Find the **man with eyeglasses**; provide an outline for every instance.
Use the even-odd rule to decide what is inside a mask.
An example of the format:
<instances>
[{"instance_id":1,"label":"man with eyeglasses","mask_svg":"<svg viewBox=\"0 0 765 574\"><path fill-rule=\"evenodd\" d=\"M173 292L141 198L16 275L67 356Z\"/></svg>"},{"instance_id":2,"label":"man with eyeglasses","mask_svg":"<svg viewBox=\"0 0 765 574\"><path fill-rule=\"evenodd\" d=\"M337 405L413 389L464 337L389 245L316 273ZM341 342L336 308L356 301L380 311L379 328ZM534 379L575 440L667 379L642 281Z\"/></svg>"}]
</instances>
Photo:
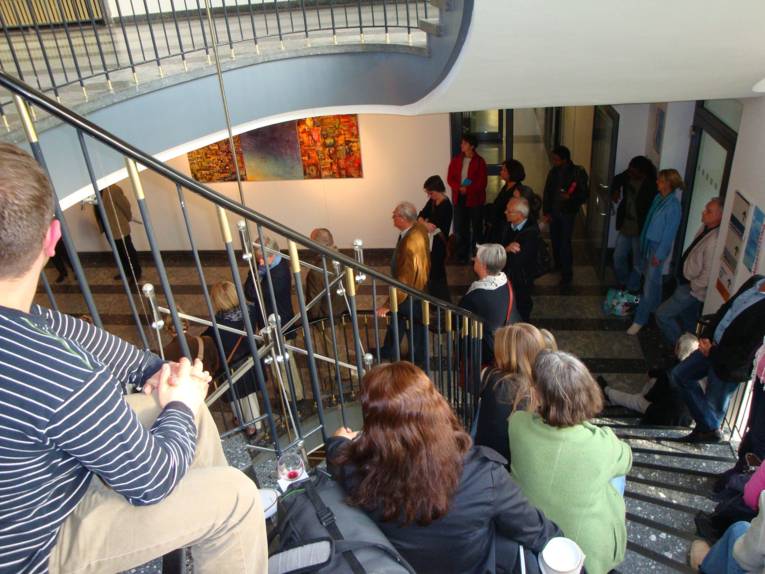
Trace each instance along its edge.
<instances>
[{"instance_id":1,"label":"man with eyeglasses","mask_svg":"<svg viewBox=\"0 0 765 574\"><path fill-rule=\"evenodd\" d=\"M533 305L532 294L540 236L539 228L536 222L529 219L530 206L526 198L512 198L508 204L505 211L507 222L503 234L502 242L507 253L507 260L505 271L512 284L515 296L517 310L523 321L529 322Z\"/></svg>"}]
</instances>

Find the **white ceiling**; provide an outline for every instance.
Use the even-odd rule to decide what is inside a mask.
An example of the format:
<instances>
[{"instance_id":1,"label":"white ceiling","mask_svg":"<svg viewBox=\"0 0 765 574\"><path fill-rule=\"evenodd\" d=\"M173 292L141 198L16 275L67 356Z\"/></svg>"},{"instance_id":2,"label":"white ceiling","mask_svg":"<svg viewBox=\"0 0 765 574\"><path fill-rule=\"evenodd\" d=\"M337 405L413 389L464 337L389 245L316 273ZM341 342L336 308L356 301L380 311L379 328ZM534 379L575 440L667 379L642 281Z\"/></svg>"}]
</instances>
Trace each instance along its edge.
<instances>
[{"instance_id":1,"label":"white ceiling","mask_svg":"<svg viewBox=\"0 0 765 574\"><path fill-rule=\"evenodd\" d=\"M518 107L653 102L754 96L753 85L765 77L765 0L475 0L473 19L463 50L446 80L433 92L401 113L424 113Z\"/></svg>"}]
</instances>

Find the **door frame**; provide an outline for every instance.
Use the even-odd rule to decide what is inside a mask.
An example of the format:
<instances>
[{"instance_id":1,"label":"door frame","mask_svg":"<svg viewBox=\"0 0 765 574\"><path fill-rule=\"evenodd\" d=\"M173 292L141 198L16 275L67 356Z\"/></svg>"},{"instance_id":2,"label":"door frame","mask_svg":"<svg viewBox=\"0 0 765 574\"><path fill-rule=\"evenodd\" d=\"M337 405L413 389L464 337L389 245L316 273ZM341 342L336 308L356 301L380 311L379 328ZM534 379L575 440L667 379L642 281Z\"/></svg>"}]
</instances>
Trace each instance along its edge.
<instances>
[{"instance_id":1,"label":"door frame","mask_svg":"<svg viewBox=\"0 0 765 574\"><path fill-rule=\"evenodd\" d=\"M596 270L601 280L605 278L605 271L610 253L608 245L612 207L611 197L610 193L606 193L607 200L605 206L599 205L598 213L593 213L588 209L586 224L586 229L589 229L590 218L597 216L605 218L601 239L600 250L596 266ZM613 125L612 129L610 153L607 176L607 181L609 186L615 175L615 167L618 144L619 124L620 117L618 111L611 105L595 105L594 110L595 115L600 108L611 120ZM600 194L600 190L592 188L595 184L590 172L590 193ZM593 127L592 142L595 137L595 116L593 116ZM591 154L590 164L592 167L592 154L594 150L594 145ZM606 212L601 211L605 208ZM596 246L592 246L597 250Z\"/></svg>"},{"instance_id":2,"label":"door frame","mask_svg":"<svg viewBox=\"0 0 765 574\"><path fill-rule=\"evenodd\" d=\"M720 186L720 198L724 205L737 139L737 132L726 124L709 110L704 107L704 100L698 100L696 104L691 131L691 135L684 179L686 193L683 194L682 205L682 219L675 244L673 256L673 266L679 262L682 255L684 241L678 239L686 236L688 225L692 223L688 221L696 169L699 157L702 135L704 131L726 150L727 155Z\"/></svg>"},{"instance_id":3,"label":"door frame","mask_svg":"<svg viewBox=\"0 0 765 574\"><path fill-rule=\"evenodd\" d=\"M474 133L478 141L479 147L482 142L489 141L494 142L497 135L504 140L505 148L505 156L501 161L512 159L513 109L498 109L498 114L499 132L492 132L488 134L480 133ZM469 114L472 112L452 112L450 116L451 157L454 157L460 153L460 144L463 133L469 133L465 130L465 126L469 124ZM499 175L500 169L500 164L487 164L487 175Z\"/></svg>"}]
</instances>

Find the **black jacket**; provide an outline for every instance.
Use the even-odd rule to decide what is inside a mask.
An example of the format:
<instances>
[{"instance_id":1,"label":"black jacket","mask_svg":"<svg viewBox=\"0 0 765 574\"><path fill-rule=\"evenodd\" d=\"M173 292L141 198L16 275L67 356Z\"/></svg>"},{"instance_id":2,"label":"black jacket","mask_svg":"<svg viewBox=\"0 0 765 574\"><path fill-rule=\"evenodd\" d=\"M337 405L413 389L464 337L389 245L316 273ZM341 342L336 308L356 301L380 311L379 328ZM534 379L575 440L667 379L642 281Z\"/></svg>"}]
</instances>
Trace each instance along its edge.
<instances>
[{"instance_id":1,"label":"black jacket","mask_svg":"<svg viewBox=\"0 0 765 574\"><path fill-rule=\"evenodd\" d=\"M476 314L484 320L484 325L482 349L482 363L486 364L493 361L494 332L499 328L509 323L508 318L508 306L510 302L510 282L494 290L484 289L475 289L461 298L459 306Z\"/></svg>"},{"instance_id":2,"label":"black jacket","mask_svg":"<svg viewBox=\"0 0 765 574\"><path fill-rule=\"evenodd\" d=\"M276 304L276 308L282 325L291 319L294 314L292 303L292 276L289 265L289 261L283 257L280 262L270 270L271 279L273 284L273 293ZM262 328L266 325L259 308L254 282L251 273L245 282L244 289L247 299L255 303L257 327ZM265 274L260 279L266 312L266 318L274 312L268 279ZM285 336L289 339L295 337L294 328Z\"/></svg>"},{"instance_id":3,"label":"black jacket","mask_svg":"<svg viewBox=\"0 0 765 574\"><path fill-rule=\"evenodd\" d=\"M507 252L507 259L505 270L515 289L522 288L532 284L535 276L537 264L537 257L540 239L540 233L538 225L535 221L528 219L520 231L515 231L509 223L505 227L501 243L505 246L518 241L522 250L518 253Z\"/></svg>"},{"instance_id":4,"label":"black jacket","mask_svg":"<svg viewBox=\"0 0 765 574\"><path fill-rule=\"evenodd\" d=\"M636 207L639 231L642 229L654 198L658 192L656 181L646 176L643 181L636 197ZM625 187L629 181L628 171L625 171L615 176L611 184L610 189L612 196L618 193L623 200L625 196ZM626 201L622 201L617 208L615 228L620 231L624 220L626 207Z\"/></svg>"},{"instance_id":5,"label":"black jacket","mask_svg":"<svg viewBox=\"0 0 765 574\"><path fill-rule=\"evenodd\" d=\"M765 297L736 316L724 331L719 344L713 345L709 357L716 374L724 381L733 382L743 382L749 379L755 354L762 343L765 332ZM715 330L735 299L745 291L754 286L764 276L754 275L740 287L736 294L721 306L715 314L710 324L705 327L702 333L702 337L713 340Z\"/></svg>"},{"instance_id":6,"label":"black jacket","mask_svg":"<svg viewBox=\"0 0 765 574\"><path fill-rule=\"evenodd\" d=\"M506 460L494 451L484 447L473 447L465 456L462 477L447 515L425 527L416 525L403 526L396 522L381 522L373 510L370 515L390 541L418 573L493 573L497 571L516 572L518 550L508 551L515 543L522 544L529 552L539 553L551 538L562 535L560 529L529 503L504 467ZM359 478L353 466L336 467L331 460L342 446L351 442L346 439L332 437L326 443L328 467L333 475L349 493L358 486Z\"/></svg>"},{"instance_id":7,"label":"black jacket","mask_svg":"<svg viewBox=\"0 0 765 574\"><path fill-rule=\"evenodd\" d=\"M572 214L576 214L582 204L586 202L589 192L588 176L584 168L570 163L560 167L553 167L549 172L546 180L543 198L543 210L546 215L556 212ZM560 202L556 208L556 202L559 198ZM562 191L567 192L564 197Z\"/></svg>"}]
</instances>

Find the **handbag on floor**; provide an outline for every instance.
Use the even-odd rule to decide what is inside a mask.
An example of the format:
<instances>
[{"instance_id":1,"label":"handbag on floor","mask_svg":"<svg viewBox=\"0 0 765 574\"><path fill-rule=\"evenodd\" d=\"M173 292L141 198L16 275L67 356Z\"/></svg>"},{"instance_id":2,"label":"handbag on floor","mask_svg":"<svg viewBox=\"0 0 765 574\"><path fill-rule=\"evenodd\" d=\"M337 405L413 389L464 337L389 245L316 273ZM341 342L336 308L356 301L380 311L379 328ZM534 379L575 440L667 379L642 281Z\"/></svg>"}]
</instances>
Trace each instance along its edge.
<instances>
[{"instance_id":1,"label":"handbag on floor","mask_svg":"<svg viewBox=\"0 0 765 574\"><path fill-rule=\"evenodd\" d=\"M621 317L631 316L634 312L640 301L640 296L632 294L625 290L613 288L608 290L606 298L603 304L603 310L606 315Z\"/></svg>"},{"instance_id":2,"label":"handbag on floor","mask_svg":"<svg viewBox=\"0 0 765 574\"><path fill-rule=\"evenodd\" d=\"M293 484L279 500L278 521L270 546L274 551L269 560L269 572L314 572L338 574L415 574L412 568L393 546L374 522L363 510L350 506L344 502L346 495L342 487L323 471L318 470L307 480ZM328 542L330 549L324 551L325 559L321 565L309 564L300 565L294 557L300 547L312 548L318 542ZM292 554L290 568L276 567L279 557L288 553Z\"/></svg>"}]
</instances>

